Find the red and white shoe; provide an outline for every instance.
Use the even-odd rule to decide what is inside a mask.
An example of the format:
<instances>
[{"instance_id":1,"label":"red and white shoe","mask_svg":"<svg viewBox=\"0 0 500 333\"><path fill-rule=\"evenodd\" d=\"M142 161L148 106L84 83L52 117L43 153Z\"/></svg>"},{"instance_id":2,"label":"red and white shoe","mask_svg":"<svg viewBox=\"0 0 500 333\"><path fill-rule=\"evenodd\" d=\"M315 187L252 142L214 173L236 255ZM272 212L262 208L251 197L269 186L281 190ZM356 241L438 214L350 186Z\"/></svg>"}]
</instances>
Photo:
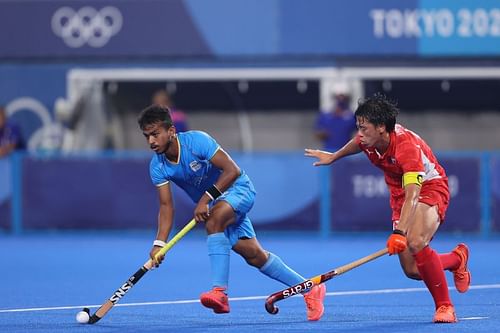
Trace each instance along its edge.
<instances>
[{"instance_id":1,"label":"red and white shoe","mask_svg":"<svg viewBox=\"0 0 500 333\"><path fill-rule=\"evenodd\" d=\"M465 293L469 288L471 281L471 276L470 272L467 267L468 260L469 256L469 250L466 244L460 243L451 251L455 253L460 257L461 261L459 267L455 270L452 271L454 279L455 286L458 292Z\"/></svg>"},{"instance_id":2,"label":"red and white shoe","mask_svg":"<svg viewBox=\"0 0 500 333\"><path fill-rule=\"evenodd\" d=\"M442 305L436 310L433 321L435 323L454 323L458 322L453 305Z\"/></svg>"},{"instance_id":3,"label":"red and white shoe","mask_svg":"<svg viewBox=\"0 0 500 333\"><path fill-rule=\"evenodd\" d=\"M218 287L214 287L213 289L200 295L200 301L202 305L213 310L215 313L220 314L225 313L229 313L230 311L227 294L225 292L226 288Z\"/></svg>"},{"instance_id":4,"label":"red and white shoe","mask_svg":"<svg viewBox=\"0 0 500 333\"><path fill-rule=\"evenodd\" d=\"M318 321L322 316L324 312L324 308L323 301L325 297L326 293L326 287L323 283L315 286L308 292L304 294L304 299L306 304L307 310L307 319L310 321Z\"/></svg>"}]
</instances>

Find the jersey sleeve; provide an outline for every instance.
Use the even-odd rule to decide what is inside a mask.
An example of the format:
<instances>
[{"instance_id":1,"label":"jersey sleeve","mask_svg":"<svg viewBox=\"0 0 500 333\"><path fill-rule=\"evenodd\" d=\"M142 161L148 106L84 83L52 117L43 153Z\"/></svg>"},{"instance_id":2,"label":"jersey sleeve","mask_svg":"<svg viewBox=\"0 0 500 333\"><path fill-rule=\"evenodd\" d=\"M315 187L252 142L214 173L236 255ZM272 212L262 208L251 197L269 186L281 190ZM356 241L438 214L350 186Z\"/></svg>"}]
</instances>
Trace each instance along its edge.
<instances>
[{"instance_id":1,"label":"jersey sleeve","mask_svg":"<svg viewBox=\"0 0 500 333\"><path fill-rule=\"evenodd\" d=\"M150 164L150 177L153 184L157 187L159 187L165 185L169 183L169 179L168 176L163 173L161 169L161 164L159 163L158 162L156 157L153 157Z\"/></svg>"},{"instance_id":2,"label":"jersey sleeve","mask_svg":"<svg viewBox=\"0 0 500 333\"><path fill-rule=\"evenodd\" d=\"M422 185L424 174L425 176L425 168L422 159L422 152L419 146L413 143L409 142L405 142L398 147L396 154L396 158L402 169L403 173L402 181L403 187L409 184L416 184L420 186Z\"/></svg>"},{"instance_id":3,"label":"jersey sleeve","mask_svg":"<svg viewBox=\"0 0 500 333\"><path fill-rule=\"evenodd\" d=\"M192 140L191 146L193 154L194 154L199 158L203 160L210 160L215 154L219 150L220 146L216 141L216 140L206 133L201 131L195 131L191 134L193 135Z\"/></svg>"}]
</instances>

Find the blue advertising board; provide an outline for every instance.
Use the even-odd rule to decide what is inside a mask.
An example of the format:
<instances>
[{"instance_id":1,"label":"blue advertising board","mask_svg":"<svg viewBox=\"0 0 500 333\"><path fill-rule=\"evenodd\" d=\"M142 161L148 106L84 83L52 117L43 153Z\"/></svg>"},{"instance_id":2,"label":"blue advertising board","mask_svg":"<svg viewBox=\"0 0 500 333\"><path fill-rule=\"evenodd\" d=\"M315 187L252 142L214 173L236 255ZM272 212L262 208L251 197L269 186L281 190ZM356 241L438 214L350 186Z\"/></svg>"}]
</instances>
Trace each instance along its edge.
<instances>
[{"instance_id":1,"label":"blue advertising board","mask_svg":"<svg viewBox=\"0 0 500 333\"><path fill-rule=\"evenodd\" d=\"M151 153L132 153L123 155L91 153L71 156L62 156L26 155L22 162L22 227L29 230L52 229L126 229L155 228L157 224L158 202L156 190L150 179L148 167ZM247 154L235 153L231 155L251 178L257 190L256 202L249 215L257 230L301 230L316 231L319 227L319 212L318 175L307 159L297 153ZM173 184L173 193L175 208L175 223L180 226L192 218L194 203L181 189ZM297 188L308 189L300 196L290 196Z\"/></svg>"},{"instance_id":2,"label":"blue advertising board","mask_svg":"<svg viewBox=\"0 0 500 333\"><path fill-rule=\"evenodd\" d=\"M208 49L187 12L182 1L114 1L42 1L0 2L0 42L0 56L9 57L82 57L91 56L95 57L122 56L187 55L209 55Z\"/></svg>"},{"instance_id":3,"label":"blue advertising board","mask_svg":"<svg viewBox=\"0 0 500 333\"><path fill-rule=\"evenodd\" d=\"M332 199L331 210L331 227L333 231L370 231L375 230L386 231L392 229L391 212L389 204L389 195L382 172L376 168L364 157L343 159L331 167L331 195ZM451 198L445 221L441 226L441 230L450 231L457 231L478 232L480 228L481 218L480 191L480 159L476 157L467 158L463 157L440 157L440 163L445 167L449 180L449 185Z\"/></svg>"},{"instance_id":4,"label":"blue advertising board","mask_svg":"<svg viewBox=\"0 0 500 333\"><path fill-rule=\"evenodd\" d=\"M379 1L357 0L342 2L326 0L258 0L254 1L236 0L193 0L65 1L57 0L41 1L0 1L0 58L44 58L48 57L90 59L125 57L139 58L150 57L198 57L209 58L243 56L338 56L355 55L372 57L377 56L455 56L468 57L500 55L500 4L494 0L467 1L463 0L417 0L403 1L391 0Z\"/></svg>"},{"instance_id":5,"label":"blue advertising board","mask_svg":"<svg viewBox=\"0 0 500 333\"><path fill-rule=\"evenodd\" d=\"M0 228L8 229L11 224L11 215L10 217L11 209L11 196L12 192L11 171L11 166L10 159L6 157L2 157L0 160Z\"/></svg>"},{"instance_id":6,"label":"blue advertising board","mask_svg":"<svg viewBox=\"0 0 500 333\"><path fill-rule=\"evenodd\" d=\"M480 193L481 175L481 159L478 157L464 157L438 156L440 162L445 169L449 179L449 186L451 198L448 210L446 214L446 219L440 230L453 231L479 232L481 223L481 197Z\"/></svg>"},{"instance_id":7,"label":"blue advertising board","mask_svg":"<svg viewBox=\"0 0 500 333\"><path fill-rule=\"evenodd\" d=\"M148 169L150 154L141 152L125 152L118 154L82 154L70 156L54 155L26 155L18 161L21 165L11 164L10 159L0 159L0 228L13 231L48 229L105 229L156 228L158 201L156 191L149 178ZM390 231L392 226L388 191L381 171L373 166L364 156L351 157L337 162L332 166L323 169L331 173L330 194L320 191L324 181L323 174L298 152L255 153L251 154L232 152L233 159L249 174L257 190L256 201L249 215L257 230L295 230L319 232L324 226L320 223L329 222L328 229L335 233L339 231ZM451 232L481 232L486 236L494 232L499 233L500 193L500 158L498 154L487 154L489 163L485 169L483 154L447 154L438 156L448 175L451 198L445 221L440 230ZM176 225L182 225L191 218L194 207L192 200L178 187L173 186L174 202L176 210ZM327 200L331 208L325 220L320 215L320 200ZM486 189L483 185L486 181L492 185ZM17 206L13 198L20 198Z\"/></svg>"},{"instance_id":8,"label":"blue advertising board","mask_svg":"<svg viewBox=\"0 0 500 333\"><path fill-rule=\"evenodd\" d=\"M331 196L332 200L331 207L331 227L333 231L355 231L378 230L391 230L392 226L391 217L391 212L389 204L389 193L386 186L382 172L378 169L372 166L370 162L363 156L356 156L358 157L347 158L337 162L331 167Z\"/></svg>"},{"instance_id":9,"label":"blue advertising board","mask_svg":"<svg viewBox=\"0 0 500 333\"><path fill-rule=\"evenodd\" d=\"M148 180L147 159L129 159L123 160L117 159L71 158L65 159L37 157L24 159L22 166L23 172L23 183L22 187L23 227L27 229L84 229L145 228L155 226L157 213L157 200L155 196L155 190Z\"/></svg>"},{"instance_id":10,"label":"blue advertising board","mask_svg":"<svg viewBox=\"0 0 500 333\"><path fill-rule=\"evenodd\" d=\"M467 56L475 56L496 55L500 54L500 3L495 0L470 1L464 0L443 0L439 1L427 0L421 0L420 7L416 20L419 26L419 54L426 56L458 55Z\"/></svg>"},{"instance_id":11,"label":"blue advertising board","mask_svg":"<svg viewBox=\"0 0 500 333\"><path fill-rule=\"evenodd\" d=\"M490 167L491 173L491 206L491 227L494 232L500 232L500 155L496 153L491 159L491 163Z\"/></svg>"}]
</instances>

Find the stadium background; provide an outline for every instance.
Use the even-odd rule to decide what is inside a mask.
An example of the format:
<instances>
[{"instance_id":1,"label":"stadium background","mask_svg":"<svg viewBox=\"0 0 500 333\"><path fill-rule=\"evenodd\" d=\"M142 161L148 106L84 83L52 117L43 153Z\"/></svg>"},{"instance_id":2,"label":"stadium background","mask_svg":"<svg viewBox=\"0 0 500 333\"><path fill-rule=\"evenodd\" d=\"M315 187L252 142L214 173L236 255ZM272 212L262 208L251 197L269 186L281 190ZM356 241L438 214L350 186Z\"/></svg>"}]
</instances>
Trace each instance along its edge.
<instances>
[{"instance_id":1,"label":"stadium background","mask_svg":"<svg viewBox=\"0 0 500 333\"><path fill-rule=\"evenodd\" d=\"M228 332L317 331L340 332L496 332L500 326L499 291L500 170L500 8L498 0L371 1L295 0L136 0L106 1L0 0L0 105L6 105L8 115L22 126L29 150L0 159L0 332ZM449 174L452 198L446 221L431 243L442 254L464 241L470 248L471 289L463 295L454 290L450 272L446 275L459 320L457 325L432 325L433 301L423 283L405 278L395 257L385 256L328 282L324 317L318 322L307 322L301 297L280 302L280 314L269 316L262 306L266 297L284 286L250 268L238 255L231 258L230 292L231 314L216 315L199 305L198 294L210 287L209 264L202 225L173 247L161 268L148 274L95 326L76 324L75 313L87 305L93 312L146 260L156 231L157 197L147 171L151 155L136 125L136 113L150 102L152 92L161 87L173 94L177 107L187 113L190 128L211 132L253 179L258 192L251 216L261 243L306 277L311 277L353 261L384 247L391 226L387 192L382 175L363 155L345 159L331 168L315 169L303 155L303 148L321 146L314 138L313 127L318 110L330 106L330 95L338 85L348 86L355 101L379 90L400 101L400 122L417 132L431 145ZM176 187L177 230L191 218L193 204Z\"/></svg>"},{"instance_id":2,"label":"stadium background","mask_svg":"<svg viewBox=\"0 0 500 333\"><path fill-rule=\"evenodd\" d=\"M29 144L29 152L0 160L0 229L7 234L35 230L155 229L157 198L146 171L150 155L135 125L136 112L148 104L154 90L164 87L172 93L178 107L188 113L190 128L204 130L214 135L253 179L259 194L251 216L258 231L308 231L325 236L341 232L386 231L389 225L388 195L380 172L370 166L365 158L351 158L322 173L302 156L302 148L321 146L313 137L313 121L319 109L329 106L331 89L339 82L348 84L355 100L379 90L397 99L402 110L400 121L423 136L437 152L449 175L453 197L444 231L463 232L489 237L500 232L500 131L500 41L500 9L496 1L352 1L344 3L323 0L301 1L232 1L228 0L132 1L0 1L0 102L22 127ZM188 220L194 204L176 189L177 226Z\"/></svg>"}]
</instances>

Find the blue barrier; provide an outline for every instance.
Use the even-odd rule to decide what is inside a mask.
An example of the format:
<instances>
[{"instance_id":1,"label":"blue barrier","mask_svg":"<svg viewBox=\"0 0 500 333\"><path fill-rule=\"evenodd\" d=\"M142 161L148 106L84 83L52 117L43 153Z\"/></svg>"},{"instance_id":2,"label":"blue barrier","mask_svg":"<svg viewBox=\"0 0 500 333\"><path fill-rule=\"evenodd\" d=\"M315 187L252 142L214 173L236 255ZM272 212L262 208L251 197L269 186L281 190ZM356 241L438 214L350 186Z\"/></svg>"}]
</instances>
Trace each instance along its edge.
<instances>
[{"instance_id":1,"label":"blue barrier","mask_svg":"<svg viewBox=\"0 0 500 333\"><path fill-rule=\"evenodd\" d=\"M12 175L11 166L11 159L3 157L5 158L0 158L0 229L6 229L10 228L11 224L11 220L10 213L12 211L10 207L10 203L12 191L12 184L11 173Z\"/></svg>"},{"instance_id":2,"label":"blue barrier","mask_svg":"<svg viewBox=\"0 0 500 333\"><path fill-rule=\"evenodd\" d=\"M23 218L22 195L22 191L20 190L22 187L22 179L23 177L20 166L21 166L23 155L22 153L16 153L12 155L12 184L13 188L12 199L12 232L15 234L19 234L22 232L23 224Z\"/></svg>"},{"instance_id":3,"label":"blue barrier","mask_svg":"<svg viewBox=\"0 0 500 333\"><path fill-rule=\"evenodd\" d=\"M19 234L25 230L66 229L100 229L155 228L158 206L156 192L149 179L148 170L150 154L146 152L106 152L68 155L27 154L15 153L8 162L12 165L7 168L5 159L0 161L2 192L0 199L0 228ZM370 231L387 231L390 226L390 213L388 193L381 172L375 168L361 155L340 161L330 168L316 168L311 166L311 160L303 157L302 152L244 153L233 152L232 156L251 177L257 190L257 199L250 216L256 227L261 230L282 230L315 231L325 238L335 232ZM446 169L450 182L451 201L443 231L475 233L486 237L499 232L500 176L500 153L486 152L442 153L438 157ZM178 188L173 187L176 210L176 221L181 224L190 219L195 204ZM4 195L11 188L2 184L12 183L12 195ZM6 177L5 172L10 172L12 177Z\"/></svg>"},{"instance_id":4,"label":"blue barrier","mask_svg":"<svg viewBox=\"0 0 500 333\"><path fill-rule=\"evenodd\" d=\"M88 0L84 2L51 0L43 1L0 1L0 30L10 34L0 34L0 57L15 59L80 58L101 59L123 57L139 59L146 57L201 57L206 58L243 57L358 56L370 57L379 56L409 56L413 57L444 56L478 57L499 55L498 2L493 0L459 1L448 0L374 1L363 0L344 2L325 0L289 1L273 0L260 1L226 0L201 1L197 0L150 0L108 1ZM17 19L31 24L13 24ZM96 27L99 33L89 30L88 26ZM231 27L231 34L227 33L227 26ZM166 15L176 19L165 20Z\"/></svg>"},{"instance_id":5,"label":"blue barrier","mask_svg":"<svg viewBox=\"0 0 500 333\"><path fill-rule=\"evenodd\" d=\"M484 223L485 233L487 234L490 230L494 232L500 232L500 154L490 155L491 168L484 171L489 173L491 181L484 186L484 198L488 199L484 206L485 213L483 217L485 221Z\"/></svg>"},{"instance_id":6,"label":"blue barrier","mask_svg":"<svg viewBox=\"0 0 500 333\"><path fill-rule=\"evenodd\" d=\"M18 154L12 158L14 187L12 198L12 220L9 225L13 232L19 232L23 229L95 229L130 228L153 228L156 224L158 206L155 187L151 183L148 173L151 154L143 152L114 153L109 152L101 154L96 153L63 155L30 154L26 155ZM291 228L297 230L317 230L319 225L318 207L317 172L310 167L310 163L299 154L294 153L252 154L243 154L235 153L231 155L245 171L249 174L257 188L258 195L251 216L255 225L264 230L269 229ZM184 192L173 186L176 211L176 219L180 224L190 219L194 205ZM287 196L297 188L308 188L302 196Z\"/></svg>"},{"instance_id":7,"label":"blue barrier","mask_svg":"<svg viewBox=\"0 0 500 333\"><path fill-rule=\"evenodd\" d=\"M494 171L494 169L491 163L491 156L487 153L483 153L481 156L481 164L480 193L481 215L481 231L484 236L488 236L492 229L491 221L492 217L491 211L492 207L491 204L493 192L492 194L491 189L491 176Z\"/></svg>"}]
</instances>

